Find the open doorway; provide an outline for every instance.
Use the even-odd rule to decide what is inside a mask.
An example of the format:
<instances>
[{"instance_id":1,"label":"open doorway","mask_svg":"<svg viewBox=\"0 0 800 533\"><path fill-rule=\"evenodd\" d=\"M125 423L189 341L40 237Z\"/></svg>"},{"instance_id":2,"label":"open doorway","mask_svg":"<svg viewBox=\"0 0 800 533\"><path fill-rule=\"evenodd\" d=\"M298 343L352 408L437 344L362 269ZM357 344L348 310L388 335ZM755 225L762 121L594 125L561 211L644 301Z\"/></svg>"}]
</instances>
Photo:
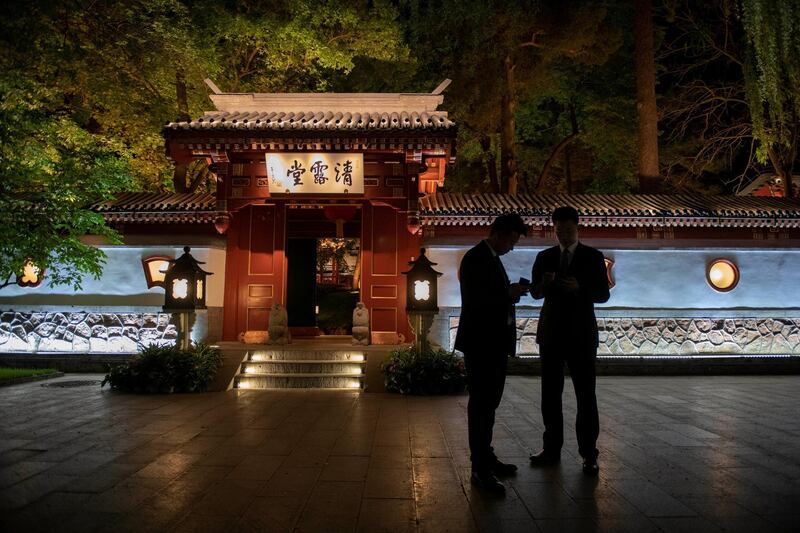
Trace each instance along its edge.
<instances>
[{"instance_id":1,"label":"open doorway","mask_svg":"<svg viewBox=\"0 0 800 533\"><path fill-rule=\"evenodd\" d=\"M316 325L321 335L350 335L352 330L352 313L359 299L360 279L360 240L356 238L321 238L316 240Z\"/></svg>"},{"instance_id":2,"label":"open doorway","mask_svg":"<svg viewBox=\"0 0 800 533\"><path fill-rule=\"evenodd\" d=\"M295 336L338 335L350 335L352 330L352 313L359 299L360 277L360 241L356 238L294 238L287 241L287 311L289 323Z\"/></svg>"}]
</instances>

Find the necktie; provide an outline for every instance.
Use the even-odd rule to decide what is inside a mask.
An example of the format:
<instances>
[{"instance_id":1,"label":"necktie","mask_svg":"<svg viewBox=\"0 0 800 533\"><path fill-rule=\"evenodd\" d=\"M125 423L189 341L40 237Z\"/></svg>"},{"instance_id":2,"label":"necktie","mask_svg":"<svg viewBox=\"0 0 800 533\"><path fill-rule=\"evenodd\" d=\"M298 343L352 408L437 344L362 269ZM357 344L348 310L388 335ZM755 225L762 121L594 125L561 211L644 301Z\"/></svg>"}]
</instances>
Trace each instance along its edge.
<instances>
[{"instance_id":1,"label":"necktie","mask_svg":"<svg viewBox=\"0 0 800 533\"><path fill-rule=\"evenodd\" d=\"M564 249L561 253L560 259L559 272L566 273L569 267L570 261L570 253L568 249Z\"/></svg>"}]
</instances>

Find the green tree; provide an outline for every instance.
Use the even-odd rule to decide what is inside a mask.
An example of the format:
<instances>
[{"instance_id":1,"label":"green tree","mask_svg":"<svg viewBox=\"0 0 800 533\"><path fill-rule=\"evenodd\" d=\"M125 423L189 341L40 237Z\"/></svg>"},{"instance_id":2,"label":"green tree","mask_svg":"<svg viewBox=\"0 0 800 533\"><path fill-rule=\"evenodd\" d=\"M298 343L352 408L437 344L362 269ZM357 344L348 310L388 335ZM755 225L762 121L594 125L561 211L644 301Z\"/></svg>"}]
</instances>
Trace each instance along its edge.
<instances>
[{"instance_id":1,"label":"green tree","mask_svg":"<svg viewBox=\"0 0 800 533\"><path fill-rule=\"evenodd\" d=\"M674 189L717 193L738 191L757 174L772 169L790 188L790 174L796 158L797 98L791 86L774 86L774 80L797 75L797 54L777 53L764 58L765 69L759 66L756 50L785 45L795 38L789 32L793 6L788 6L787 21L778 21L779 15L771 10L782 4L768 2L767 14L760 12L749 24L746 3L735 0L718 0L702 3L679 0L666 3L657 18L664 36L658 51L659 81L664 141L662 148L665 177ZM789 25L777 32L770 24L779 23ZM759 28L754 19L762 20Z\"/></svg>"},{"instance_id":2,"label":"green tree","mask_svg":"<svg viewBox=\"0 0 800 533\"><path fill-rule=\"evenodd\" d=\"M181 114L198 113L207 104L202 80L211 68L195 41L188 10L177 0L99 0L95 2L32 0L27 2L13 1L0 7L1 76L14 75L51 90L53 109L99 140L114 138L131 154L130 168L134 188L141 190L167 190L172 180L172 166L165 157L160 129ZM183 103L178 103L181 79L190 86Z\"/></svg>"},{"instance_id":3,"label":"green tree","mask_svg":"<svg viewBox=\"0 0 800 533\"><path fill-rule=\"evenodd\" d=\"M498 2L441 0L429 1L409 0L401 3L413 52L421 64L421 77L429 87L446 76L455 80L448 90L448 107L459 124L459 162L450 185L455 188L482 185L490 190L514 193L534 189L552 173L553 163L565 154L569 157L581 131L580 119L584 117L577 109L583 76L606 62L622 43L622 29L611 24L607 3L593 0L560 2L521 0ZM521 132L532 133L531 124L521 124L520 120L537 120L545 117L555 120L550 129L560 133L546 148L538 144L545 136L526 136L527 148L520 147ZM579 119L576 132L572 118Z\"/></svg>"},{"instance_id":4,"label":"green tree","mask_svg":"<svg viewBox=\"0 0 800 533\"><path fill-rule=\"evenodd\" d=\"M249 0L241 2L221 2L207 0L199 2L190 2L195 27L204 29L205 47L212 50L219 78L215 80L223 90L233 92L294 92L331 90L332 84L339 82L353 70L357 63L369 60L398 63L409 60L409 51L397 21L397 12L390 2L378 0L361 0L346 2L338 0Z\"/></svg>"},{"instance_id":5,"label":"green tree","mask_svg":"<svg viewBox=\"0 0 800 533\"><path fill-rule=\"evenodd\" d=\"M796 92L800 82L800 4L793 0L742 0L743 12L743 23L749 47L745 63L745 83L747 99L750 107L754 138L758 143L756 155L760 163L770 163L775 172L783 181L785 197L793 196L792 185L792 174L797 155L800 126L800 95Z\"/></svg>"},{"instance_id":6,"label":"green tree","mask_svg":"<svg viewBox=\"0 0 800 533\"><path fill-rule=\"evenodd\" d=\"M0 81L0 289L14 282L28 262L45 271L45 280L54 285L67 284L78 290L85 273L99 278L105 257L101 250L82 241L86 235L99 235L114 243L119 242L118 234L105 225L102 216L87 209L90 203L106 199L129 186L129 168L127 156L119 143L102 142L75 124L66 114L52 111L53 98L58 95L49 89L4 76Z\"/></svg>"}]
</instances>

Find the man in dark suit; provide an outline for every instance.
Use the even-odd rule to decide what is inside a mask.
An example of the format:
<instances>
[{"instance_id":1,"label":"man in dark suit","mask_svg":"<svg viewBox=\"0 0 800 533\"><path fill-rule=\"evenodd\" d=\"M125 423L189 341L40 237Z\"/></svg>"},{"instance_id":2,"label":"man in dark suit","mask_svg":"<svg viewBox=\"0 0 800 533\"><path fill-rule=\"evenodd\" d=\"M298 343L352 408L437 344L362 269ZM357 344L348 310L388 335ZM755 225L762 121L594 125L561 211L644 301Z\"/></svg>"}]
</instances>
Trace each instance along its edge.
<instances>
[{"instance_id":1,"label":"man in dark suit","mask_svg":"<svg viewBox=\"0 0 800 533\"><path fill-rule=\"evenodd\" d=\"M544 250L537 255L532 270L532 296L536 299L544 298L537 330L537 342L540 348L542 393L541 408L544 426L543 449L529 458L533 466L553 464L559 462L563 438L562 394L564 382L564 364L569 367L577 402L576 433L585 475L596 475L598 471L596 440L599 434L599 423L595 390L595 361L598 344L598 330L593 304L606 302L609 298L609 288L604 258L602 252L578 242L579 214L573 207L565 206L554 210L552 218L559 245Z\"/></svg>"},{"instance_id":2,"label":"man in dark suit","mask_svg":"<svg viewBox=\"0 0 800 533\"><path fill-rule=\"evenodd\" d=\"M459 270L462 309L454 347L464 353L469 391L468 414L468 428L472 467L472 483L491 492L504 493L505 487L496 476L513 474L518 467L498 461L491 445L496 410L500 403L505 383L507 358L516 352L516 325L514 305L529 290L529 285L510 283L500 257L513 249L521 235L527 235L527 228L517 213L498 216L490 228L490 236L469 250L462 259Z\"/></svg>"}]
</instances>

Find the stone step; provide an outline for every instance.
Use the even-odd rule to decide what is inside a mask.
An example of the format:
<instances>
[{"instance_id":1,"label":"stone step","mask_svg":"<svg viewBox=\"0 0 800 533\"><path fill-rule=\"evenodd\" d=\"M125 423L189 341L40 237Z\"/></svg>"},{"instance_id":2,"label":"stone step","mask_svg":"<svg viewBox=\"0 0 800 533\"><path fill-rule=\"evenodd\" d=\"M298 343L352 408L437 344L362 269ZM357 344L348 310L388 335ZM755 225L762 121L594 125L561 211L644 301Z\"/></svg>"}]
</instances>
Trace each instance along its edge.
<instances>
[{"instance_id":1,"label":"stone step","mask_svg":"<svg viewBox=\"0 0 800 533\"><path fill-rule=\"evenodd\" d=\"M273 361L253 362L244 362L241 366L241 374L324 374L359 375L363 373L365 365L364 361L332 360L277 360Z\"/></svg>"},{"instance_id":2,"label":"stone step","mask_svg":"<svg viewBox=\"0 0 800 533\"><path fill-rule=\"evenodd\" d=\"M265 374L248 374L237 374L235 381L235 387L241 389L335 389L358 390L362 388L363 375L321 374L291 373Z\"/></svg>"},{"instance_id":3,"label":"stone step","mask_svg":"<svg viewBox=\"0 0 800 533\"><path fill-rule=\"evenodd\" d=\"M331 349L327 350L277 349L271 349L267 350L255 350L250 352L247 359L252 362L277 361L297 361L301 360L318 361L337 361L360 362L365 361L366 357L364 350Z\"/></svg>"}]
</instances>

